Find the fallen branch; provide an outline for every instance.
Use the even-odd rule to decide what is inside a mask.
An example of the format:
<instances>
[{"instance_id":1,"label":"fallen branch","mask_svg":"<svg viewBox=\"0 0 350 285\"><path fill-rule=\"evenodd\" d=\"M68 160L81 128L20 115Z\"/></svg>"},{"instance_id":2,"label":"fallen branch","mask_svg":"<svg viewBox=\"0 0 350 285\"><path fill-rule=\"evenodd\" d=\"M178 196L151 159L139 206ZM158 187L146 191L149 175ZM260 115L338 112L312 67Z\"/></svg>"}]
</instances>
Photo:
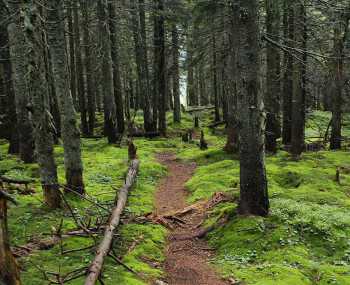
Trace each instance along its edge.
<instances>
[{"instance_id":1,"label":"fallen branch","mask_svg":"<svg viewBox=\"0 0 350 285\"><path fill-rule=\"evenodd\" d=\"M96 255L88 270L88 274L85 281L85 285L94 285L99 278L102 268L104 262L104 258L108 255L112 244L115 229L118 227L120 220L121 215L124 209L126 204L129 191L132 187L136 178L140 162L137 160L133 160L130 165L124 186L120 189L116 205L113 209L110 217L109 222L105 230L104 236L96 252Z\"/></svg>"}]
</instances>

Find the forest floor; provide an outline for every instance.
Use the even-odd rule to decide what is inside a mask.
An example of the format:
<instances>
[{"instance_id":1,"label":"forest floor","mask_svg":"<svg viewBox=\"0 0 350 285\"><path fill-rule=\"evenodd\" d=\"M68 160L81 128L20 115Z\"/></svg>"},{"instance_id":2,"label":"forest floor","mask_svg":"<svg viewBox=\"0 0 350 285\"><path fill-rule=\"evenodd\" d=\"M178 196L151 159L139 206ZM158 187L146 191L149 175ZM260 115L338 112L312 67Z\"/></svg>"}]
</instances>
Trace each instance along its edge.
<instances>
[{"instance_id":1,"label":"forest floor","mask_svg":"<svg viewBox=\"0 0 350 285\"><path fill-rule=\"evenodd\" d=\"M287 152L281 150L275 155L267 155L266 160L271 211L267 218L253 217L240 217L236 215L237 200L239 196L239 157L226 154L223 150L226 140L224 130L220 128L213 132L206 127L212 122L212 114L208 113L200 119L210 149L203 151L199 149L197 137L190 143L181 142L180 133L194 126L192 118L184 114L182 124L172 124L172 117L168 113L168 139L135 139L141 166L136 185L129 195L127 207L113 245L113 252L132 272L108 257L104 263L103 280L106 285L149 285L161 280L168 281L170 285L173 274L186 274L179 263L180 272L171 271L168 265L178 252L182 259L192 254L186 247L190 241L193 248L199 247L200 263L207 268L206 275L216 276L216 281L227 280L236 285L350 285L350 177L349 142L345 143L345 148L340 151L322 150L304 153L300 161L294 161ZM8 141L0 141L0 175L24 179L34 179L30 186L36 193L24 194L18 185L6 185L11 193L19 202L18 206L9 205L9 227L12 245L20 255L21 276L23 285L48 285L50 280L65 279L64 284L75 285L83 284L84 272L94 256L95 243L99 241L102 232L98 232L91 237L77 236L65 237L49 247L27 253L26 246L56 236L58 229L63 235L78 228L68 207L52 211L43 206L38 167L37 163L25 165L15 156L7 154ZM82 139L84 170L84 180L89 201L70 195L66 197L75 217L92 228L106 222L117 191L123 183L128 164L126 144L121 147L109 146L105 139ZM231 201L216 203L202 209L196 218L192 219L191 214L181 216L177 223L171 222L167 225L147 219L149 215L164 213L191 205L200 206L212 201L217 194L227 193L232 197ZM323 112L309 113L306 134L310 138L322 136L329 122L330 114ZM192 227L197 224L212 229L203 239L177 242L173 237L194 234ZM60 184L64 183L63 148L57 144L55 152ZM344 135L350 138L350 117L344 121ZM173 187L177 189L177 199L166 192ZM340 181L336 180L336 169L340 169ZM142 114L138 114L137 122L142 124ZM171 153L177 156L174 160L169 156L163 153ZM165 206L170 205L168 209L163 209L159 201ZM101 116L98 127L102 129Z\"/></svg>"},{"instance_id":2,"label":"forest floor","mask_svg":"<svg viewBox=\"0 0 350 285\"><path fill-rule=\"evenodd\" d=\"M208 285L221 285L228 284L221 279L211 266L209 266L208 261L213 255L213 248L209 248L206 241L191 237L196 235L199 229L199 225L203 222L205 216L203 211L190 211L181 217L181 222L174 227L167 239L165 266L166 278L166 283L174 285L191 285L195 284ZM156 215L164 215L185 209L187 205L186 200L188 192L185 188L185 184L192 176L196 167L195 163L185 163L177 161L175 155L171 153L163 153L158 156L159 161L168 168L168 175L162 180L156 193Z\"/></svg>"}]
</instances>

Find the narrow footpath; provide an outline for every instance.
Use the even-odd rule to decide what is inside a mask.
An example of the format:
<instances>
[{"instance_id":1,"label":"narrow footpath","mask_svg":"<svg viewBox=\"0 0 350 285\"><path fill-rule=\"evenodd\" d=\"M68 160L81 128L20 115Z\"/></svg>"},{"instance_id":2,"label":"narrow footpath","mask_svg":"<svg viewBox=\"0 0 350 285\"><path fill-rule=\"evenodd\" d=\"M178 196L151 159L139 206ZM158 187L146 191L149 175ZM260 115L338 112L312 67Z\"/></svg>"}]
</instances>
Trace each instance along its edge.
<instances>
[{"instance_id":1,"label":"narrow footpath","mask_svg":"<svg viewBox=\"0 0 350 285\"><path fill-rule=\"evenodd\" d=\"M170 232L168 238L166 252L166 260L164 266L166 274L166 283L170 285L224 285L228 283L221 279L212 267L208 263L213 254L212 250L204 240L189 238L197 233L199 226L203 220L204 216L204 212L198 211L191 211L181 217L183 223L174 224L174 228ZM156 194L156 215L162 215L181 210L188 206L186 203L187 192L184 186L193 174L197 166L193 163L189 164L180 162L176 160L176 155L165 153L158 156L159 161L164 165L168 167L168 176L161 181Z\"/></svg>"}]
</instances>

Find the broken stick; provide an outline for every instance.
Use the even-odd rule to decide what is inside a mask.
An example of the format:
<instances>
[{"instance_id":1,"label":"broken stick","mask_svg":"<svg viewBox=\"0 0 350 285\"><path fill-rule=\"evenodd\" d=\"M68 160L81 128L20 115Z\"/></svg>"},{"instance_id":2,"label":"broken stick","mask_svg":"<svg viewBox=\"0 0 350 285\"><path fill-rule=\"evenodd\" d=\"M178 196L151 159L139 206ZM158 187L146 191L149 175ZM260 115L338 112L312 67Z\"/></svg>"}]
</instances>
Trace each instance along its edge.
<instances>
[{"instance_id":1,"label":"broken stick","mask_svg":"<svg viewBox=\"0 0 350 285\"><path fill-rule=\"evenodd\" d=\"M116 205L113 209L110 217L109 222L105 229L104 236L96 252L96 255L94 259L89 268L87 276L85 281L85 285L94 285L99 278L102 268L104 262L104 258L108 255L111 248L112 243L115 229L117 228L120 222L120 218L123 211L126 205L129 190L131 189L136 179L137 174L139 167L140 161L135 159L131 161L131 162L125 182L124 186L120 190L118 195L118 199Z\"/></svg>"}]
</instances>

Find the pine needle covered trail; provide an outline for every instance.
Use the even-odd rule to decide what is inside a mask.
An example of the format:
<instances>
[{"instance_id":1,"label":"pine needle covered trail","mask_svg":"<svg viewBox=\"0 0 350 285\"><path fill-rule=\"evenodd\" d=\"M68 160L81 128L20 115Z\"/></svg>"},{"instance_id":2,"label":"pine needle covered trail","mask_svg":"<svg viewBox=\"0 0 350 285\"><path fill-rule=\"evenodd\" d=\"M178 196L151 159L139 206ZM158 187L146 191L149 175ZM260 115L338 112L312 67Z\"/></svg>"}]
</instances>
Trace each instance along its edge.
<instances>
[{"instance_id":1,"label":"pine needle covered trail","mask_svg":"<svg viewBox=\"0 0 350 285\"><path fill-rule=\"evenodd\" d=\"M229 284L219 278L214 269L209 266L208 261L212 254L211 250L204 240L189 238L195 236L198 231L198 226L202 222L204 213L197 211L189 211L185 216L181 217L183 222L176 225L168 236L168 242L166 252L166 259L164 267L167 277L166 284L177 285L220 285ZM159 161L168 167L168 176L161 181L156 196L156 205L157 215L165 215L166 213L179 211L186 207L186 198L187 194L184 185L191 177L196 167L195 163L189 164L183 163L176 161L175 155L169 154L160 154Z\"/></svg>"}]
</instances>

